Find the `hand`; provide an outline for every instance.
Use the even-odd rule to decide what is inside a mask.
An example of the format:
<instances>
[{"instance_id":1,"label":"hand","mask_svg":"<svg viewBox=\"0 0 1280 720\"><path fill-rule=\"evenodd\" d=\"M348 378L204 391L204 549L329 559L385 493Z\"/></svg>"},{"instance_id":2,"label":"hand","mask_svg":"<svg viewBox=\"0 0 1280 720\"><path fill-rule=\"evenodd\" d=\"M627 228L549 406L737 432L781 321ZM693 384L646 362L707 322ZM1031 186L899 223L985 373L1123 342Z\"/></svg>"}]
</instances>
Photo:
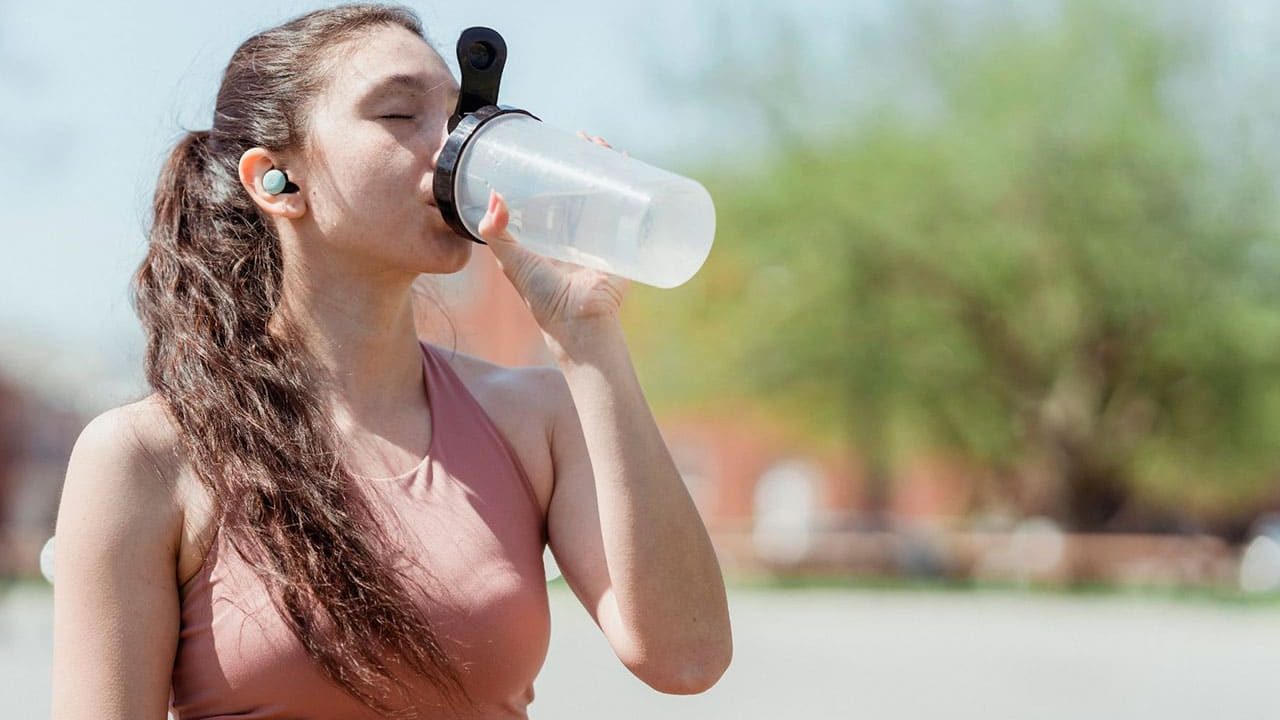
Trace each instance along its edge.
<instances>
[{"instance_id":1,"label":"hand","mask_svg":"<svg viewBox=\"0 0 1280 720\"><path fill-rule=\"evenodd\" d=\"M508 207L500 194L491 190L488 210L478 225L479 235L490 247L500 267L522 297L541 328L553 336L581 325L602 320L615 320L622 300L630 281L619 276L546 257L522 248L506 229L509 221ZM578 136L606 147L612 147L602 139L579 132Z\"/></svg>"}]
</instances>

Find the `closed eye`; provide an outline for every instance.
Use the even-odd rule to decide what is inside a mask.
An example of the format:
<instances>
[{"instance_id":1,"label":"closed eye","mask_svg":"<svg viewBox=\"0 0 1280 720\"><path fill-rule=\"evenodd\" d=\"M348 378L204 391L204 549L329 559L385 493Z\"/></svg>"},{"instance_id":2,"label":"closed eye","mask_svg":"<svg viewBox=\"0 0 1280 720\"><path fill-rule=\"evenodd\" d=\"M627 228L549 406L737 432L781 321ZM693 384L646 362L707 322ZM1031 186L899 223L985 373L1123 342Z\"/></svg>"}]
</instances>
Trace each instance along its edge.
<instances>
[{"instance_id":1,"label":"closed eye","mask_svg":"<svg viewBox=\"0 0 1280 720\"><path fill-rule=\"evenodd\" d=\"M384 115L379 118L388 119L413 119L417 116L411 115Z\"/></svg>"}]
</instances>

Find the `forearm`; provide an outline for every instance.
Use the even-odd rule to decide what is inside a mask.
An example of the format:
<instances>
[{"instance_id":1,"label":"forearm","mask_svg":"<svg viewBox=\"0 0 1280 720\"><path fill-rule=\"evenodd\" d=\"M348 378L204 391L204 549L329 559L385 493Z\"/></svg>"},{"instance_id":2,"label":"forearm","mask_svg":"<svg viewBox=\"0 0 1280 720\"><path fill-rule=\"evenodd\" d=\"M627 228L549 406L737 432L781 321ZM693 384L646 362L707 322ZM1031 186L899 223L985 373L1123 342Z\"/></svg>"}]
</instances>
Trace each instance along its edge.
<instances>
[{"instance_id":1,"label":"forearm","mask_svg":"<svg viewBox=\"0 0 1280 720\"><path fill-rule=\"evenodd\" d=\"M732 649L726 594L720 568L707 532L660 433L635 374L620 324L611 319L546 336L570 389L580 419L595 481L605 553L619 616L648 656L706 672L720 673Z\"/></svg>"}]
</instances>

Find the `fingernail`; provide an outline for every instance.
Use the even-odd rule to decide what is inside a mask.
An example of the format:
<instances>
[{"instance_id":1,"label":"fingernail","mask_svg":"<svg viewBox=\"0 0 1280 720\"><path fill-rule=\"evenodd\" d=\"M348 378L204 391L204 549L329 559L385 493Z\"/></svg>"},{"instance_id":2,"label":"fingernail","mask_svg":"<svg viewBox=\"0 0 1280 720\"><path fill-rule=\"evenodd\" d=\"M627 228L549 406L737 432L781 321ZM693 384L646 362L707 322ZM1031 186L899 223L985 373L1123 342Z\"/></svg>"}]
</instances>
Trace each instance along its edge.
<instances>
[{"instance_id":1,"label":"fingernail","mask_svg":"<svg viewBox=\"0 0 1280 720\"><path fill-rule=\"evenodd\" d=\"M489 199L488 208L488 212L494 212L496 208L497 202L497 195L496 190L491 189Z\"/></svg>"}]
</instances>

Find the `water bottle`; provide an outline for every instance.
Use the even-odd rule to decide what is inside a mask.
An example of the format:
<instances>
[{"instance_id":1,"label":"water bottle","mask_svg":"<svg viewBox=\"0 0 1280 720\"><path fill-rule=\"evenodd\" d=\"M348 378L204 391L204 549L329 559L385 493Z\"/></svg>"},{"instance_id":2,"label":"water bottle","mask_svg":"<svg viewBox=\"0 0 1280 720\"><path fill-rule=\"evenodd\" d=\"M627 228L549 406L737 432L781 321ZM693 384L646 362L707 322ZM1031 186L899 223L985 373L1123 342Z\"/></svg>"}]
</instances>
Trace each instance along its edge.
<instances>
[{"instance_id":1,"label":"water bottle","mask_svg":"<svg viewBox=\"0 0 1280 720\"><path fill-rule=\"evenodd\" d=\"M469 28L458 41L458 57L462 75L459 104L450 121L450 134L438 159L433 190L442 215L457 232L479 243L478 225L486 212L491 188L503 196L510 211L508 231L519 244L542 255L599 270L664 289L686 283L701 267L709 254L715 231L714 205L707 190L696 181L656 167L546 124L526 110L496 105L497 92L506 53L503 38L490 28Z\"/></svg>"}]
</instances>

